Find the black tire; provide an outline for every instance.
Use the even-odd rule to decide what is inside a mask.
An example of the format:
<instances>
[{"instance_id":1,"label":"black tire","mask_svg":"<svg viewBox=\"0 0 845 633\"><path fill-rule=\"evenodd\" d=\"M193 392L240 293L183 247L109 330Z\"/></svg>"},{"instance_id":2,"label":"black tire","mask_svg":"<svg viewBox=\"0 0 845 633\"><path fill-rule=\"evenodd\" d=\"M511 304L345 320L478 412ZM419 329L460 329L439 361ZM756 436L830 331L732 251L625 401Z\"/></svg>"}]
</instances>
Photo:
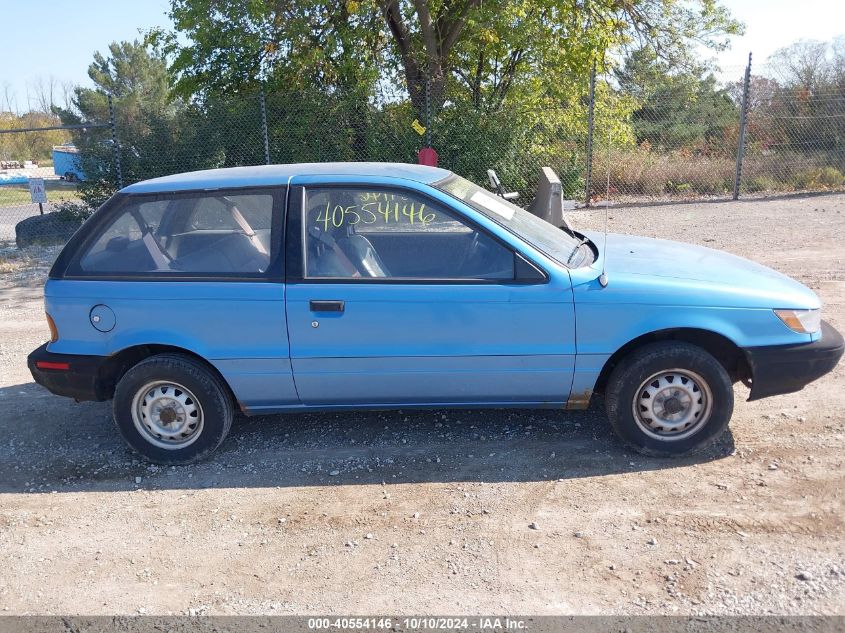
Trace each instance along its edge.
<instances>
[{"instance_id":1,"label":"black tire","mask_svg":"<svg viewBox=\"0 0 845 633\"><path fill-rule=\"evenodd\" d=\"M607 386L605 401L608 418L616 433L628 446L641 453L657 456L681 456L695 452L715 443L726 430L733 412L734 400L732 381L723 366L708 352L692 344L674 341L665 341L644 346L623 359L612 371ZM643 403L648 398L645 391L660 382L644 384L647 380L664 371L672 374L671 370L687 371L701 379L705 383L699 393L704 392L704 400L709 402L709 409L702 411L703 417L699 420L693 419L688 430L678 431L675 438L653 416L651 426L646 419L641 424L634 412L635 406L641 411L647 410ZM640 414L641 421L648 414Z\"/></svg>"},{"instance_id":2,"label":"black tire","mask_svg":"<svg viewBox=\"0 0 845 633\"><path fill-rule=\"evenodd\" d=\"M147 460L157 464L168 465L188 464L202 460L215 451L229 433L234 415L232 399L227 387L221 379L201 362L187 356L176 354L162 354L147 358L128 370L117 384L113 402L113 413L116 424L128 445ZM183 386L197 401L201 423L197 432L186 429L193 439L185 446L172 446L165 448L154 444L153 432L139 429L133 415L136 395L142 403L145 399L140 390L150 391L144 387L157 381ZM139 424L143 425L143 416L139 416Z\"/></svg>"}]
</instances>

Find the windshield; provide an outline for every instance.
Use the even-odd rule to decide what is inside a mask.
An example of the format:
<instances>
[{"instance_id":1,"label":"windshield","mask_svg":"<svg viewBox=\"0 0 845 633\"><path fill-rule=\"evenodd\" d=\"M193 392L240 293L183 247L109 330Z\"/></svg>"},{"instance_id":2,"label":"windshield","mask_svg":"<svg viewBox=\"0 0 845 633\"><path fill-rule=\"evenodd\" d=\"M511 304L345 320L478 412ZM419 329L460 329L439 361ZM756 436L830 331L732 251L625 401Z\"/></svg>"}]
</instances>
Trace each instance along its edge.
<instances>
[{"instance_id":1,"label":"windshield","mask_svg":"<svg viewBox=\"0 0 845 633\"><path fill-rule=\"evenodd\" d=\"M489 191L461 177L453 175L433 186L459 199L494 221L502 225L537 249L563 265L567 265L573 252L579 245L580 239L569 234L520 207Z\"/></svg>"}]
</instances>

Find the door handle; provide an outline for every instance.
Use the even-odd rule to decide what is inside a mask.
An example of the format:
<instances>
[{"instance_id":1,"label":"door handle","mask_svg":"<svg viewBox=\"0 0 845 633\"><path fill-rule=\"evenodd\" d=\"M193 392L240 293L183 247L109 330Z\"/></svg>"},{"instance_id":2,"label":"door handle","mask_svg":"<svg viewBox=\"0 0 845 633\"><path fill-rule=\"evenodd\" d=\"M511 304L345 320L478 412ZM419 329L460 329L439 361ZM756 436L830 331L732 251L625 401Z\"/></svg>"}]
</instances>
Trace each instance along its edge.
<instances>
[{"instance_id":1,"label":"door handle","mask_svg":"<svg viewBox=\"0 0 845 633\"><path fill-rule=\"evenodd\" d=\"M341 300L310 300L309 303L310 310L313 312L344 312L345 306L345 302Z\"/></svg>"}]
</instances>

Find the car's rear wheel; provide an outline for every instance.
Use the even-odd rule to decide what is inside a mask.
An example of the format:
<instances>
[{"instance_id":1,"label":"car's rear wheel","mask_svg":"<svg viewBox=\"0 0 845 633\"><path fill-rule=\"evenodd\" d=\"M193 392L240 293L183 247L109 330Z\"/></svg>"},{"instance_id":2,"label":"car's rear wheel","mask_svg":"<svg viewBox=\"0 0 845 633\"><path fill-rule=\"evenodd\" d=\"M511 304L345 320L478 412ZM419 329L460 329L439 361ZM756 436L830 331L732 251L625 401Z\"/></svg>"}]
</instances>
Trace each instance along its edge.
<instances>
[{"instance_id":1,"label":"car's rear wheel","mask_svg":"<svg viewBox=\"0 0 845 633\"><path fill-rule=\"evenodd\" d=\"M202 459L212 453L222 442L230 430L234 414L232 402L227 387L216 374L200 362L187 356L172 354L151 356L128 370L117 384L113 405L114 418L124 438L131 448L153 463L172 465L191 463Z\"/></svg>"},{"instance_id":2,"label":"car's rear wheel","mask_svg":"<svg viewBox=\"0 0 845 633\"><path fill-rule=\"evenodd\" d=\"M614 369L609 379L606 394L606 408L611 425L623 441L634 449L647 454L666 456L687 454L701 449L715 442L726 429L732 415L734 402L732 383L727 371L712 355L698 347L684 342L666 341L642 347L623 359Z\"/></svg>"}]
</instances>

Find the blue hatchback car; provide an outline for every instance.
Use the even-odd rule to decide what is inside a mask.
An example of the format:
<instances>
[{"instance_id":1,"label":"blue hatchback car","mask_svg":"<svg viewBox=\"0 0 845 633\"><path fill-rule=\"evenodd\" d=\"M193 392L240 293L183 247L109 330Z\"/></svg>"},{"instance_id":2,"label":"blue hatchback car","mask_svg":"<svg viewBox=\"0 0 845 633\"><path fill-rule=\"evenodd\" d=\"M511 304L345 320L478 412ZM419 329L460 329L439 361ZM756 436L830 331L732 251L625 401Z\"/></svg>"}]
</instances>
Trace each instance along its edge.
<instances>
[{"instance_id":1,"label":"blue hatchback car","mask_svg":"<svg viewBox=\"0 0 845 633\"><path fill-rule=\"evenodd\" d=\"M715 250L663 240L579 232L555 226L447 170L406 164L327 163L233 168L174 175L134 184L118 192L85 223L58 256L44 291L52 339L28 357L34 379L54 393L82 400L113 400L114 419L128 444L147 459L162 464L190 463L211 454L228 435L236 406L247 415L321 410L429 407L503 407L586 408L593 394L603 392L610 424L624 441L642 453L683 455L714 442L727 427L734 405L733 382L750 385L750 400L795 391L834 368L843 352L843 337L820 318L820 299L806 287L764 266Z\"/></svg>"}]
</instances>

